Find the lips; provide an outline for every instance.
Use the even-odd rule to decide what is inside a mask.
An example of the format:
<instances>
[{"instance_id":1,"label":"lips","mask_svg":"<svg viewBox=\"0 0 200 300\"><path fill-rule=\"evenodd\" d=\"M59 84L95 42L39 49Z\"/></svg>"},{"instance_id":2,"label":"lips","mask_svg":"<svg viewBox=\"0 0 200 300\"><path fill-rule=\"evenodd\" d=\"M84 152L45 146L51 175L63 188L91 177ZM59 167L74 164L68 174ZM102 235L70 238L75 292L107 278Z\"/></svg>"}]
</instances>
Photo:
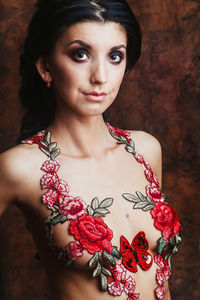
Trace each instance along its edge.
<instances>
[{"instance_id":1,"label":"lips","mask_svg":"<svg viewBox=\"0 0 200 300\"><path fill-rule=\"evenodd\" d=\"M85 95L101 96L106 95L106 93L105 92L101 92L91 91L93 92L85 93Z\"/></svg>"},{"instance_id":2,"label":"lips","mask_svg":"<svg viewBox=\"0 0 200 300\"><path fill-rule=\"evenodd\" d=\"M108 93L102 92L90 91L92 92L84 93L84 94L88 100L95 101L103 101L105 98L107 94Z\"/></svg>"}]
</instances>

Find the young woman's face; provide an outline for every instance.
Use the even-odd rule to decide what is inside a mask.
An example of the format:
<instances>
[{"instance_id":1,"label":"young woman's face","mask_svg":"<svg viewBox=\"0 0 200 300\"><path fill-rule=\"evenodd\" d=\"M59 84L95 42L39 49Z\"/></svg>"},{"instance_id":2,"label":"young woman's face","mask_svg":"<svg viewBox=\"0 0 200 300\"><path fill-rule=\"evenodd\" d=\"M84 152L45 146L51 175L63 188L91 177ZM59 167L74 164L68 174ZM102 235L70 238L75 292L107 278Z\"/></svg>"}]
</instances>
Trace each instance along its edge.
<instances>
[{"instance_id":1,"label":"young woman's face","mask_svg":"<svg viewBox=\"0 0 200 300\"><path fill-rule=\"evenodd\" d=\"M55 45L53 52L48 61L48 69L50 73L58 105L58 109L68 109L83 116L89 116L102 114L111 104L114 100L118 92L125 72L126 64L126 53L127 39L125 30L120 24L112 22L103 23L87 21L74 24L65 31Z\"/></svg>"}]
</instances>

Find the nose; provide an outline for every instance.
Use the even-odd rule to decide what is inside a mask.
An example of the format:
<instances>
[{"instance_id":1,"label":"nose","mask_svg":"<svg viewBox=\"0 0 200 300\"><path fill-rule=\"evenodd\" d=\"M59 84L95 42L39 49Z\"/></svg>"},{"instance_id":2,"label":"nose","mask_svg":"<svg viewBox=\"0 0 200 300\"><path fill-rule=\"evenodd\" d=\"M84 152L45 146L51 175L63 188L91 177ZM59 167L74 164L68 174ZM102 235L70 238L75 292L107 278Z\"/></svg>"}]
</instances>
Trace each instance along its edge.
<instances>
[{"instance_id":1,"label":"nose","mask_svg":"<svg viewBox=\"0 0 200 300\"><path fill-rule=\"evenodd\" d=\"M101 61L97 61L92 63L91 69L90 80L92 84L105 84L107 81L107 76L106 63Z\"/></svg>"}]
</instances>

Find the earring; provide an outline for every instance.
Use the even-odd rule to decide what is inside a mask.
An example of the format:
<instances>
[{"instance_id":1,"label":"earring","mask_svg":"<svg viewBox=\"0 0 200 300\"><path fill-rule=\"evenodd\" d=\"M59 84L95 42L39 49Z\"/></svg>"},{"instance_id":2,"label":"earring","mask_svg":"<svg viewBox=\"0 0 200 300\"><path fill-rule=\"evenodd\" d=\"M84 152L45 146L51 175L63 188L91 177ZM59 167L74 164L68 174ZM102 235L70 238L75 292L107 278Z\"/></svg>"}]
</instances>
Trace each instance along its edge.
<instances>
[{"instance_id":1,"label":"earring","mask_svg":"<svg viewBox=\"0 0 200 300\"><path fill-rule=\"evenodd\" d=\"M47 88L51 88L51 82L47 82L46 85Z\"/></svg>"}]
</instances>

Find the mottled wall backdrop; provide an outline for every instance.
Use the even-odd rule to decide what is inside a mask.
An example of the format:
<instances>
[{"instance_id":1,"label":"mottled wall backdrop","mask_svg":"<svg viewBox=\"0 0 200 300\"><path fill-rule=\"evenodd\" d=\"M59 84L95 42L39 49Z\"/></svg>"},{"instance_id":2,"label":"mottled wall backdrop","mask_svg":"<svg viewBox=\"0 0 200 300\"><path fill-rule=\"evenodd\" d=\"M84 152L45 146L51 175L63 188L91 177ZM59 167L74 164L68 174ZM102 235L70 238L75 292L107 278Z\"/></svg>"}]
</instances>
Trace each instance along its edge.
<instances>
[{"instance_id":1,"label":"mottled wall backdrop","mask_svg":"<svg viewBox=\"0 0 200 300\"><path fill-rule=\"evenodd\" d=\"M107 114L111 123L129 129L141 129L149 132L159 139L163 148L163 159L164 167L163 188L168 197L169 201L178 211L183 227L183 241L179 254L174 259L173 275L171 281L172 299L199 299L199 263L198 248L200 199L199 201L200 165L200 107L199 103L200 83L200 0L130 0L129 2L134 10L141 24L143 32L143 53L142 58L126 80L116 101ZM19 103L18 91L20 79L18 73L20 53L27 27L34 8L35 1L17 0L0 0L0 7L0 115L0 152L14 145L19 131L22 109ZM14 208L10 208L1 219L0 226L0 299L6 300L47 299L45 275L41 263L35 259L36 248L26 226L26 222L20 212Z\"/></svg>"}]
</instances>

